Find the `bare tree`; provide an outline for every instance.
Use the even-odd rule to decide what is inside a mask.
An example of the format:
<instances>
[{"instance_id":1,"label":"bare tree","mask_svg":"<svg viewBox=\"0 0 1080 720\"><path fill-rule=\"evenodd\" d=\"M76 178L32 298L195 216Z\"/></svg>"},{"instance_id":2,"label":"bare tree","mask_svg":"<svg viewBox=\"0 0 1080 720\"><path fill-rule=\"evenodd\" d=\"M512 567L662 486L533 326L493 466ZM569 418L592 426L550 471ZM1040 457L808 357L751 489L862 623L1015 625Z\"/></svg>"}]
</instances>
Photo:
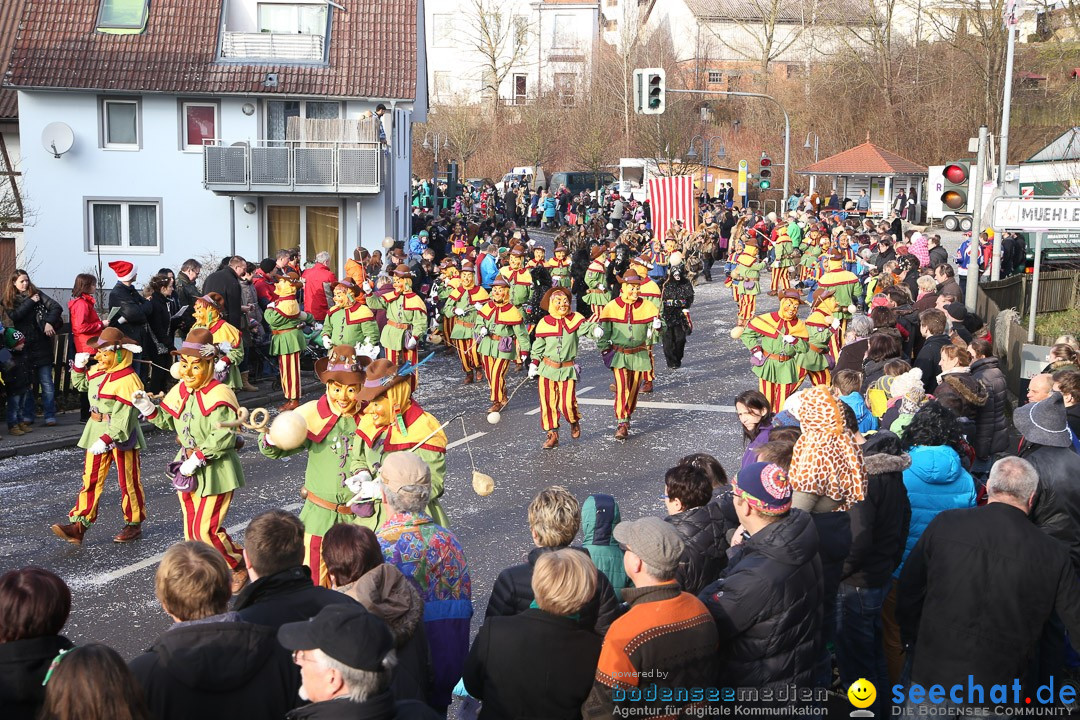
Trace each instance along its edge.
<instances>
[{"instance_id":1,"label":"bare tree","mask_svg":"<svg viewBox=\"0 0 1080 720\"><path fill-rule=\"evenodd\" d=\"M467 29L464 33L465 44L478 55L484 92L490 95L492 117L498 117L500 104L499 89L512 70L521 67L529 57L535 36L534 30L528 16L514 13L500 0L467 0L462 16Z\"/></svg>"},{"instance_id":2,"label":"bare tree","mask_svg":"<svg viewBox=\"0 0 1080 720\"><path fill-rule=\"evenodd\" d=\"M560 123L562 112L555 99L548 95L542 95L534 102L519 108L519 121L513 136L513 142L517 155L525 164L533 167L534 171L548 161L552 155L557 144L566 142L565 130Z\"/></svg>"},{"instance_id":3,"label":"bare tree","mask_svg":"<svg viewBox=\"0 0 1080 720\"><path fill-rule=\"evenodd\" d=\"M792 48L814 18L816 3L812 4L809 13L806 5L789 0L745 0L739 6L745 9L737 15L733 13L722 17L704 18L710 31L720 44L739 57L757 63L763 86L768 88L768 76L771 63Z\"/></svg>"},{"instance_id":4,"label":"bare tree","mask_svg":"<svg viewBox=\"0 0 1080 720\"><path fill-rule=\"evenodd\" d=\"M437 131L447 139L449 145L448 154L458 160L460 177L467 177L467 164L481 148L485 140L486 130L484 120L474 107L468 105L459 97L452 104L433 106L428 127Z\"/></svg>"},{"instance_id":5,"label":"bare tree","mask_svg":"<svg viewBox=\"0 0 1080 720\"><path fill-rule=\"evenodd\" d=\"M571 126L577 129L573 145L574 159L579 167L594 173L601 173L616 160L613 132L609 122L611 115L610 111L618 99L604 93L597 82L592 87L577 104L568 118Z\"/></svg>"}]
</instances>

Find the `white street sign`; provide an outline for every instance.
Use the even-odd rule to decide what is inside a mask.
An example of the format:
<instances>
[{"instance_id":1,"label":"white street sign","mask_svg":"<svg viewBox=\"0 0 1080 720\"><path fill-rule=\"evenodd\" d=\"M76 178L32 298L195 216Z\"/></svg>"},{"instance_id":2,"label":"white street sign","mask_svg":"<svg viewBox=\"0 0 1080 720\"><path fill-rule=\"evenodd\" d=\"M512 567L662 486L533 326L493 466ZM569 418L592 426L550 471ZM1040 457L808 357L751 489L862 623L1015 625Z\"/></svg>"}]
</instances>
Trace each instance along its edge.
<instances>
[{"instance_id":1,"label":"white street sign","mask_svg":"<svg viewBox=\"0 0 1080 720\"><path fill-rule=\"evenodd\" d=\"M1080 199L1039 199L999 198L994 201L993 226L996 230L1036 231L1060 229L1080 229Z\"/></svg>"}]
</instances>

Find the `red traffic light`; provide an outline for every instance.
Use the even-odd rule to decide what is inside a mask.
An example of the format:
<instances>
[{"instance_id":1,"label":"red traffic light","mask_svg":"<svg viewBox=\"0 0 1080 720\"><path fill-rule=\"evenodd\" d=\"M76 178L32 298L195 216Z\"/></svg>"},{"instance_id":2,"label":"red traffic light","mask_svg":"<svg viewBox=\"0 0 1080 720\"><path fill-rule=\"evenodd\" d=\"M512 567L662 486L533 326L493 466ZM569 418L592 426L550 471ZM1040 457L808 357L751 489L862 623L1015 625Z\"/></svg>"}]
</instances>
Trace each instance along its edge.
<instances>
[{"instance_id":1,"label":"red traffic light","mask_svg":"<svg viewBox=\"0 0 1080 720\"><path fill-rule=\"evenodd\" d=\"M766 167L771 166L772 162L770 158L766 156L762 156L759 163L761 167Z\"/></svg>"},{"instance_id":2,"label":"red traffic light","mask_svg":"<svg viewBox=\"0 0 1080 720\"><path fill-rule=\"evenodd\" d=\"M951 164L946 166L943 172L943 176L949 183L956 184L961 184L966 182L968 178L968 169L962 165L956 164Z\"/></svg>"},{"instance_id":3,"label":"red traffic light","mask_svg":"<svg viewBox=\"0 0 1080 720\"><path fill-rule=\"evenodd\" d=\"M967 202L966 194L962 192L954 190L948 190L941 194L941 201L944 206L952 210L959 210L965 207Z\"/></svg>"}]
</instances>

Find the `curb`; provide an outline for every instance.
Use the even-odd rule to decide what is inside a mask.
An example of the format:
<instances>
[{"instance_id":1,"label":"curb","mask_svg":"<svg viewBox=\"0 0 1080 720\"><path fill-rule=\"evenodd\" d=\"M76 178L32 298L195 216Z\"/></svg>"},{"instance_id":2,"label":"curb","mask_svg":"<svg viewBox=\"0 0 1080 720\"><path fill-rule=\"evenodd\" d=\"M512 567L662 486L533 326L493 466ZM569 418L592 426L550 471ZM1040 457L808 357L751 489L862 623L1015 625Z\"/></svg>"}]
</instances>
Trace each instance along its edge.
<instances>
[{"instance_id":1,"label":"curb","mask_svg":"<svg viewBox=\"0 0 1080 720\"><path fill-rule=\"evenodd\" d=\"M84 425L79 423L73 433L65 431L63 435L49 438L44 438L40 441L24 443L14 447L4 447L0 444L0 460L35 455L61 449L75 447L82 434ZM238 399L244 407L258 406L276 396L280 389L276 389L272 391L238 395ZM301 382L301 395L323 385L317 381ZM145 421L141 423L144 433L149 431L158 432L158 428L150 423Z\"/></svg>"}]
</instances>

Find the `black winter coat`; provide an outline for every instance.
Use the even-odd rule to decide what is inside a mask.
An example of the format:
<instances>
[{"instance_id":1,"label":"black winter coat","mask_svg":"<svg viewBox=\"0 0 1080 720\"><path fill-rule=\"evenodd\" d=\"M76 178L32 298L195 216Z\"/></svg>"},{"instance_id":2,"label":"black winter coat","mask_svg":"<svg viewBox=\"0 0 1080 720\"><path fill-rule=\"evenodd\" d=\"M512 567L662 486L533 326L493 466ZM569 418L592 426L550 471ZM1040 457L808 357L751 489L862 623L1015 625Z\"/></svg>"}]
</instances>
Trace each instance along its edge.
<instances>
[{"instance_id":1,"label":"black winter coat","mask_svg":"<svg viewBox=\"0 0 1080 720\"><path fill-rule=\"evenodd\" d=\"M1039 531L1020 509L999 502L987 506L944 511L931 521L904 563L897 595L896 617L905 643L915 642L912 681L924 685L966 683L972 674L985 689L994 684L1012 684L1015 678L1024 678L1044 626L1055 610L1075 638L1080 631L1080 586L1065 549Z\"/></svg>"},{"instance_id":2,"label":"black winter coat","mask_svg":"<svg viewBox=\"0 0 1080 720\"><path fill-rule=\"evenodd\" d=\"M1038 473L1039 482L1030 514L1031 521L1052 537L1060 541L1070 554L1074 566L1080 574L1080 456L1070 447L1057 447L1035 444L1023 441L1018 455L1032 464Z\"/></svg>"},{"instance_id":3,"label":"black winter coat","mask_svg":"<svg viewBox=\"0 0 1080 720\"><path fill-rule=\"evenodd\" d=\"M566 548L562 546L534 548L528 555L528 562L504 569L495 581L485 614L486 618L519 614L529 609L535 597L531 585L533 568L537 559L544 553ZM596 593L580 612L580 625L603 635L621 612L618 601L610 582L603 573L598 573ZM582 548L574 547L573 549L588 553Z\"/></svg>"},{"instance_id":4,"label":"black winter coat","mask_svg":"<svg viewBox=\"0 0 1080 720\"><path fill-rule=\"evenodd\" d=\"M722 577L698 594L715 619L720 638L720 677L729 686L779 689L790 685L813 686L820 676L823 651L821 633L823 614L823 574L818 552L818 536L808 513L793 509L788 517L765 528L737 546Z\"/></svg>"},{"instance_id":5,"label":"black winter coat","mask_svg":"<svg viewBox=\"0 0 1080 720\"><path fill-rule=\"evenodd\" d=\"M151 311L150 301L143 297L133 286L118 282L109 293L108 304L111 313L112 308L119 308L118 313L108 322L109 326L120 329L128 337L138 342L144 350L152 354L154 346L148 323Z\"/></svg>"},{"instance_id":6,"label":"black winter coat","mask_svg":"<svg viewBox=\"0 0 1080 720\"><path fill-rule=\"evenodd\" d=\"M176 283L174 296L179 306L186 306L185 310L177 322L177 331L183 337L194 324L194 309L195 299L203 294L195 283L191 281L182 273L178 273L176 277Z\"/></svg>"},{"instance_id":7,"label":"black winter coat","mask_svg":"<svg viewBox=\"0 0 1080 720\"><path fill-rule=\"evenodd\" d=\"M987 401L977 411L974 418L976 426L973 445L978 459L987 459L998 453L1006 452L1009 448L1008 393L1006 379L1000 368L998 357L989 357L976 360L970 365L970 374L984 386L988 393Z\"/></svg>"},{"instance_id":8,"label":"black winter coat","mask_svg":"<svg viewBox=\"0 0 1080 720\"><path fill-rule=\"evenodd\" d=\"M868 347L868 339L863 338L846 345L841 348L836 362L835 372L846 369L862 371L865 358Z\"/></svg>"},{"instance_id":9,"label":"black winter coat","mask_svg":"<svg viewBox=\"0 0 1080 720\"><path fill-rule=\"evenodd\" d=\"M720 518L715 517L712 510L713 502L703 506L689 509L679 513L667 516L663 519L674 527L684 542L684 547L676 573L676 578L682 590L695 595L719 577L722 570L726 567L728 542L724 535L725 525Z\"/></svg>"},{"instance_id":10,"label":"black winter coat","mask_svg":"<svg viewBox=\"0 0 1080 720\"><path fill-rule=\"evenodd\" d=\"M309 704L292 711L286 716L287 720L441 720L442 716L421 702L413 700L395 701L391 693L387 691L373 697L362 703L353 702L345 696L322 702Z\"/></svg>"},{"instance_id":11,"label":"black winter coat","mask_svg":"<svg viewBox=\"0 0 1080 720\"><path fill-rule=\"evenodd\" d=\"M842 582L852 586L864 588L882 588L891 581L891 575L902 560L911 519L911 506L903 479L903 471L911 465L909 454L896 455L882 453L870 454L867 450L868 442L864 449L864 457L867 479L867 489L864 500L853 505L849 511L852 539L850 551L843 567Z\"/></svg>"},{"instance_id":12,"label":"black winter coat","mask_svg":"<svg viewBox=\"0 0 1080 720\"><path fill-rule=\"evenodd\" d=\"M325 606L340 603L356 604L356 600L347 595L312 584L310 570L304 566L297 566L256 580L245 587L236 598L233 607L243 621L276 628L286 623L310 620Z\"/></svg>"},{"instance_id":13,"label":"black winter coat","mask_svg":"<svg viewBox=\"0 0 1080 720\"><path fill-rule=\"evenodd\" d=\"M204 284L203 293L217 292L222 295L224 302L224 317L227 322L237 328L244 328L242 309L242 291L239 278L231 267L227 266L209 275Z\"/></svg>"},{"instance_id":14,"label":"black winter coat","mask_svg":"<svg viewBox=\"0 0 1080 720\"><path fill-rule=\"evenodd\" d=\"M157 720L234 720L238 718L280 718L299 704L300 676L289 652L277 642L277 629L245 622L225 620L187 623L173 627L158 638L150 650L130 662L130 669L143 690L151 715Z\"/></svg>"},{"instance_id":15,"label":"black winter coat","mask_svg":"<svg viewBox=\"0 0 1080 720\"><path fill-rule=\"evenodd\" d=\"M940 350L951 343L949 335L941 334L932 336L926 339L912 365L919 368L922 372L922 381L926 394L933 394L937 386L937 376L941 373L940 360Z\"/></svg>"},{"instance_id":16,"label":"black winter coat","mask_svg":"<svg viewBox=\"0 0 1080 720\"><path fill-rule=\"evenodd\" d=\"M23 353L32 368L54 364L53 339L45 335L44 326L47 322L59 333L62 328L62 308L50 297L39 290L40 301L34 302L30 296L20 293L15 295L12 308L6 309L13 327L26 337Z\"/></svg>"},{"instance_id":17,"label":"black winter coat","mask_svg":"<svg viewBox=\"0 0 1080 720\"><path fill-rule=\"evenodd\" d=\"M931 268L941 265L948 265L950 260L949 254L947 250L940 246L929 248L928 252Z\"/></svg>"},{"instance_id":18,"label":"black winter coat","mask_svg":"<svg viewBox=\"0 0 1080 720\"><path fill-rule=\"evenodd\" d=\"M687 310L692 306L694 299L694 291L693 284L685 274L682 281L675 281L671 276L665 281L661 294L664 320L667 326L689 328L690 324L682 310ZM684 585L683 589L696 594L696 590L687 589Z\"/></svg>"},{"instance_id":19,"label":"black winter coat","mask_svg":"<svg viewBox=\"0 0 1080 720\"><path fill-rule=\"evenodd\" d=\"M43 681L52 661L60 651L72 648L72 643L64 636L42 636L0 644L0 705L4 710L3 716L9 720L35 720L44 698Z\"/></svg>"},{"instance_id":20,"label":"black winter coat","mask_svg":"<svg viewBox=\"0 0 1080 720\"><path fill-rule=\"evenodd\" d=\"M472 696L484 702L479 716L480 720L531 717L552 720L581 718L581 708L592 688L603 639L570 618L556 616L538 609L529 609L518 615L488 618L479 631L467 657L463 672L465 687Z\"/></svg>"},{"instance_id":21,"label":"black winter coat","mask_svg":"<svg viewBox=\"0 0 1080 720\"><path fill-rule=\"evenodd\" d=\"M949 372L941 376L941 381L935 392L935 399L955 414L959 418L975 419L978 412L989 400L989 391L972 375L968 372Z\"/></svg>"},{"instance_id":22,"label":"black winter coat","mask_svg":"<svg viewBox=\"0 0 1080 720\"><path fill-rule=\"evenodd\" d=\"M153 337L168 350L174 349L170 334L171 316L169 304L169 299L157 291L150 298L151 307L148 319L148 325ZM155 354L155 345L143 349L146 354Z\"/></svg>"}]
</instances>

